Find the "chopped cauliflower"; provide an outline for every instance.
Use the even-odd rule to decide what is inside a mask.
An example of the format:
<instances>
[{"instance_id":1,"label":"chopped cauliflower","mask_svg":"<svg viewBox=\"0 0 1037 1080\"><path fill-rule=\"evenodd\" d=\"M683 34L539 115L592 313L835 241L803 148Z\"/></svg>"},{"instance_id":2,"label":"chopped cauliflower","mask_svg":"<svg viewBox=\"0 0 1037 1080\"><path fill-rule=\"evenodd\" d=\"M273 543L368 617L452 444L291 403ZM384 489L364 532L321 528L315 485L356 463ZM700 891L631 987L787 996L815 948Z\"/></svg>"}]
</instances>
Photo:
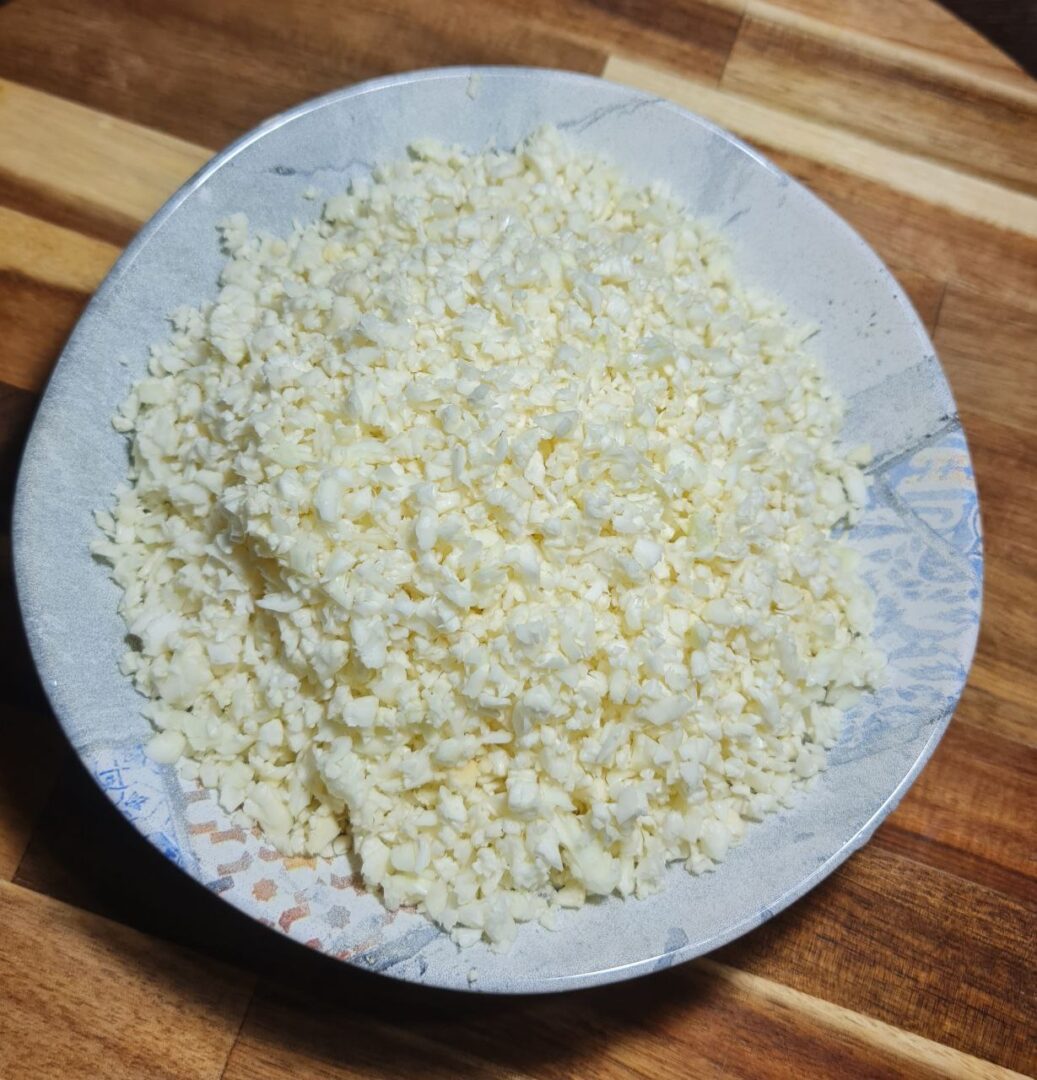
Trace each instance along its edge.
<instances>
[{"instance_id":1,"label":"chopped cauliflower","mask_svg":"<svg viewBox=\"0 0 1037 1080\"><path fill-rule=\"evenodd\" d=\"M515 150L471 154L427 140L328 202L321 219L281 237L252 233L240 214L222 228L228 258L214 303L172 316L172 331L114 420L131 441L132 467L93 551L111 562L132 644L122 666L149 701L153 756L215 791L224 809L258 825L284 853L356 853L366 882L389 906L416 905L464 945L484 938L504 948L525 920L552 925L555 907L580 907L589 896L652 894L674 860L699 873L721 860L751 822L783 806L823 765L851 696L874 683L882 662L868 642L873 606L850 549L830 534L837 523L853 523L866 496L865 453L840 449L841 408L803 344L806 332L734 280L723 242L658 187L638 189L546 128Z\"/></svg>"}]
</instances>

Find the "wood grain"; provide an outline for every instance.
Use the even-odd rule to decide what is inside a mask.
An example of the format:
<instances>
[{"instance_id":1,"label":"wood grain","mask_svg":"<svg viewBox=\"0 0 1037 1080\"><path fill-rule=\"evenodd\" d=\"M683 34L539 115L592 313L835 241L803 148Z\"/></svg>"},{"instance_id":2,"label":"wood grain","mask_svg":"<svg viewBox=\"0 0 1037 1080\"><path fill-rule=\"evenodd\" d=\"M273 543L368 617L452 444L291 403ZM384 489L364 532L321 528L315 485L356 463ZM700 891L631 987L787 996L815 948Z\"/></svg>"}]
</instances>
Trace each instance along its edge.
<instances>
[{"instance_id":1,"label":"wood grain","mask_svg":"<svg viewBox=\"0 0 1037 1080\"><path fill-rule=\"evenodd\" d=\"M875 843L862 850L806 899L718 955L724 962L927 1038L1026 1073L1035 1066L1029 1021L1037 1002L1035 981L1037 908L1010 899L1000 892L882 849Z\"/></svg>"},{"instance_id":2,"label":"wood grain","mask_svg":"<svg viewBox=\"0 0 1037 1080\"><path fill-rule=\"evenodd\" d=\"M13 211L0 207L0 321L5 333L5 347L0 354L0 380L9 386L34 391L40 391L67 337L88 300L118 255L117 247Z\"/></svg>"},{"instance_id":3,"label":"wood grain","mask_svg":"<svg viewBox=\"0 0 1037 1080\"><path fill-rule=\"evenodd\" d=\"M863 39L877 39L921 52L971 71L999 79L1012 85L1032 88L1033 80L1009 57L992 47L984 37L940 5L926 0L897 0L877 3L870 0L776 0L780 8L824 21Z\"/></svg>"},{"instance_id":4,"label":"wood grain","mask_svg":"<svg viewBox=\"0 0 1037 1080\"><path fill-rule=\"evenodd\" d=\"M970 679L955 716L961 721L969 723L983 731L990 730L1007 739L1029 747L1037 747L1037 725L1034 721L1034 710L1032 700L1027 704L1015 703L980 686L977 681ZM982 671L986 665L981 661L977 666Z\"/></svg>"},{"instance_id":5,"label":"wood grain","mask_svg":"<svg viewBox=\"0 0 1037 1080\"><path fill-rule=\"evenodd\" d=\"M912 796L894 814L876 836L876 846L910 856L916 861L984 885L1024 903L1037 904L1037 889L1032 809L1037 806L1037 748L1021 745L992 732L986 724L970 722L975 710L968 708L962 710L912 790Z\"/></svg>"},{"instance_id":6,"label":"wood grain","mask_svg":"<svg viewBox=\"0 0 1037 1080\"><path fill-rule=\"evenodd\" d=\"M389 1023L369 1014L359 1002L345 1014L336 1006L274 991L257 994L229 1059L223 1080L279 1080L289 1074L296 1080L340 1080L383 1077L387 1060L391 1062L395 1080L451 1080L457 1076L517 1080L534 1075L469 1052L438 1038L414 1030L414 1026Z\"/></svg>"},{"instance_id":7,"label":"wood grain","mask_svg":"<svg viewBox=\"0 0 1037 1080\"><path fill-rule=\"evenodd\" d=\"M580 40L602 42L609 53L615 51L626 55L650 57L682 71L690 77L711 85L719 80L740 28L746 0L672 0L664 5L638 0L503 0L509 9Z\"/></svg>"},{"instance_id":8,"label":"wood grain","mask_svg":"<svg viewBox=\"0 0 1037 1080\"><path fill-rule=\"evenodd\" d=\"M301 1080L383 1077L385 1060L393 1061L393 1076L406 1080L440 1076L580 1078L672 1078L708 1076L756 1078L762 1074L791 1080L823 1074L828 1076L997 1078L1018 1075L865 1016L709 959L654 978L635 1004L620 987L584 993L569 998L569 1008L561 1010L553 999L523 1000L447 1012L440 1008L411 1012L405 1029L370 1015L362 1002L353 1002L347 1018L338 1007L260 986L228 1063L225 1080L273 1080L290 1072Z\"/></svg>"},{"instance_id":9,"label":"wood grain","mask_svg":"<svg viewBox=\"0 0 1037 1080\"><path fill-rule=\"evenodd\" d=\"M219 1080L252 989L250 980L218 964L159 943L136 932L0 880L0 925L4 929L0 954L0 984L4 989L4 1003L0 1013L0 1076L63 1079L70 1075L133 1079L178 1080L185 1077Z\"/></svg>"},{"instance_id":10,"label":"wood grain","mask_svg":"<svg viewBox=\"0 0 1037 1080\"><path fill-rule=\"evenodd\" d=\"M1032 576L1037 561L1037 543L1029 526L1028 508L1037 500L1037 486L1033 471L1037 463L1037 440L1023 433L1010 422L987 420L971 424L976 433L971 449L981 495L987 499L983 507L987 549L995 556L1005 556L1007 576ZM1030 731L1031 740L1037 736L1037 732ZM1000 619L994 618L993 625L1000 625ZM1005 619L1013 617L1010 608ZM994 584L1000 588L1001 577ZM1027 623L1016 630L1030 627ZM1022 585L1026 596L1025 581Z\"/></svg>"},{"instance_id":11,"label":"wood grain","mask_svg":"<svg viewBox=\"0 0 1037 1080\"><path fill-rule=\"evenodd\" d=\"M177 186L190 177L211 154L182 140L94 111L53 96L0 80L0 196L53 209L66 221L79 221L88 231L125 241Z\"/></svg>"},{"instance_id":12,"label":"wood grain","mask_svg":"<svg viewBox=\"0 0 1037 1080\"><path fill-rule=\"evenodd\" d=\"M783 8L753 0L724 72L721 87L864 134L883 143L1033 192L1037 187L1037 94L1030 88L1006 84L918 50L908 49L841 30L821 21L788 14Z\"/></svg>"},{"instance_id":13,"label":"wood grain","mask_svg":"<svg viewBox=\"0 0 1037 1080\"><path fill-rule=\"evenodd\" d=\"M951 288L946 296L934 340L954 390L971 416L1006 424L1019 430L1022 444L1033 443L1037 429L1037 364L1032 363L1034 339L1037 334L1037 311L1028 311L988 296L978 296L966 290ZM1011 394L1017 397L1013 409L1005 410L1004 403Z\"/></svg>"},{"instance_id":14,"label":"wood grain","mask_svg":"<svg viewBox=\"0 0 1037 1080\"><path fill-rule=\"evenodd\" d=\"M1032 350L1037 328L1037 83L931 0L539 0L383 0L364 6L329 0L12 0L0 6L0 510L0 642L9 670L0 699L0 1072L4 1080L70 1075L154 1077L610 1077L996 1076L1037 1073L1032 1021L1037 1012L1037 877L1033 825L1037 794L1037 390ZM671 97L743 135L847 218L891 266L935 338L969 437L983 507L986 557L985 614L974 668L954 721L924 773L869 845L793 907L712 958L629 985L546 999L481 1000L412 990L327 961L244 919L176 870L128 828L63 746L30 663L16 613L7 533L15 464L38 394L78 313L131 234L211 152L267 115L359 78L415 67L475 61L549 65L597 73Z\"/></svg>"},{"instance_id":15,"label":"wood grain","mask_svg":"<svg viewBox=\"0 0 1037 1080\"><path fill-rule=\"evenodd\" d=\"M379 4L342 6L334 0L301 0L288 4L225 0L217 5L203 0L137 4L121 0L87 4L72 0L14 0L0 8L0 75L55 94L71 95L84 105L215 148L267 117L301 101L358 80L401 70L464 63L530 64L599 73L606 57L599 48L573 41L500 6L486 3L473 5L454 0L380 0Z\"/></svg>"},{"instance_id":16,"label":"wood grain","mask_svg":"<svg viewBox=\"0 0 1037 1080\"><path fill-rule=\"evenodd\" d=\"M892 1025L888 1025L794 990L780 983L770 981L704 958L696 966L705 973L721 979L747 1000L762 1000L780 1007L783 1015L807 1016L826 1028L837 1042L852 1045L857 1042L867 1047L872 1061L863 1060L861 1071L874 1076L877 1063L888 1059L892 1075L901 1076L907 1073L916 1077L934 1076L954 1078L989 1078L1021 1076L1012 1070L1005 1070L968 1055L954 1052L944 1045L913 1036ZM819 1068L828 1069L830 1061L815 1059ZM783 1039L775 1041L775 1054L783 1050ZM804 1074L789 1070L790 1077Z\"/></svg>"},{"instance_id":17,"label":"wood grain","mask_svg":"<svg viewBox=\"0 0 1037 1080\"><path fill-rule=\"evenodd\" d=\"M984 586L985 607L998 613L996 618L988 617L983 625L978 643L975 685L995 695L999 698L1030 710L1032 738L1034 724L1033 709L1037 685L1037 672L1033 667L1033 645L1024 635L1035 631L1034 604L1037 604L1037 579L1031 571L1022 569L1007 559L997 560L993 541L988 539Z\"/></svg>"}]
</instances>

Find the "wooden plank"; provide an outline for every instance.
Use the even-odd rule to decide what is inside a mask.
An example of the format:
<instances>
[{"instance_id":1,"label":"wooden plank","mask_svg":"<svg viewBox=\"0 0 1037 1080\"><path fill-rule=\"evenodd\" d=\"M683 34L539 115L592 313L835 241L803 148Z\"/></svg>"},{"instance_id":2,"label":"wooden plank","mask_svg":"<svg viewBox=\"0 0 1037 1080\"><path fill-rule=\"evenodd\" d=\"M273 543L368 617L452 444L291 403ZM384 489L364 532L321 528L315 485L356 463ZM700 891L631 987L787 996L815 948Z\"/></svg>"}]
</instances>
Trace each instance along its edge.
<instances>
[{"instance_id":1,"label":"wooden plank","mask_svg":"<svg viewBox=\"0 0 1037 1080\"><path fill-rule=\"evenodd\" d=\"M956 1052L941 1044L914 1036L900 1029L797 991L786 986L719 963L711 959L703 959L697 966L706 973L724 981L748 1002L762 1000L779 1007L782 1012L816 1020L827 1029L827 1035L836 1045L857 1042L867 1045L870 1050L889 1056L894 1075L933 1076L952 1078L989 1078L1021 1076L1015 1072L999 1068L984 1060ZM753 1025L746 1024L746 1040L753 1038ZM781 1037L775 1040L774 1050L776 1054L782 1051ZM804 1075L789 1069L789 1077ZM826 1053L821 1064L827 1069L828 1062ZM851 1071L838 1070L839 1075L850 1075ZM875 1075L865 1062L865 1072Z\"/></svg>"},{"instance_id":2,"label":"wooden plank","mask_svg":"<svg viewBox=\"0 0 1037 1080\"><path fill-rule=\"evenodd\" d=\"M600 73L606 55L595 46L568 39L546 24L537 24L494 3L466 3L461 0L382 0L376 5L352 4L346 12L335 0L305 0L287 5L274 0L228 0L218 5L199 0L166 0L143 5L121 2L87 5L71 0L17 0L0 8L0 75L55 94L74 95L80 103L203 145L219 147L265 118L309 98L366 78L407 70L466 63L528 64Z\"/></svg>"},{"instance_id":3,"label":"wooden plank","mask_svg":"<svg viewBox=\"0 0 1037 1080\"><path fill-rule=\"evenodd\" d=\"M520 1079L528 1074L495 1063L413 1030L411 1023L401 1025L395 1017L374 1015L361 1001L293 997L290 992L265 993L259 990L229 1058L223 1080L280 1080L289 1075L295 1080L339 1080L393 1076L394 1080L452 1080L459 1077Z\"/></svg>"},{"instance_id":4,"label":"wooden plank","mask_svg":"<svg viewBox=\"0 0 1037 1080\"><path fill-rule=\"evenodd\" d=\"M912 856L916 861L953 873L1028 904L1037 904L1037 862L1034 858L1032 808L1037 806L1037 749L1005 739L993 732L955 718L934 755L898 809L879 830L874 842L880 847Z\"/></svg>"},{"instance_id":5,"label":"wooden plank","mask_svg":"<svg viewBox=\"0 0 1037 1080\"><path fill-rule=\"evenodd\" d=\"M252 991L252 980L239 972L5 882L0 882L0 917L4 946L0 953L0 984L4 988L0 1022L0 1075L62 1080L71 1075L153 1080L220 1077Z\"/></svg>"},{"instance_id":6,"label":"wooden plank","mask_svg":"<svg viewBox=\"0 0 1037 1080\"><path fill-rule=\"evenodd\" d=\"M1034 1009L1037 960L1037 909L992 890L884 850L871 843L800 902L764 926L715 955L721 961L970 1054L1027 1073L1035 1064L1028 1034Z\"/></svg>"},{"instance_id":7,"label":"wooden plank","mask_svg":"<svg viewBox=\"0 0 1037 1080\"><path fill-rule=\"evenodd\" d=\"M990 67L962 62L926 45L921 38L905 42L879 32L869 33L847 30L842 24L839 11L835 10L827 17L818 17L798 11L781 0L748 0L746 12L754 16L829 42L838 47L845 47L855 41L858 56L897 62L913 70L917 69L957 87L965 86L986 94L996 101L1011 101L1031 110L1037 101L1037 85L1008 58L1002 54L1003 64ZM1006 77L1010 71L1017 74L1018 78Z\"/></svg>"},{"instance_id":8,"label":"wooden plank","mask_svg":"<svg viewBox=\"0 0 1037 1080\"><path fill-rule=\"evenodd\" d=\"M649 65L614 56L609 59L604 72L605 78L668 98L763 146L780 146L783 151L825 165L831 165L913 197L996 227L1037 238L1037 198L1005 189L996 183L956 171L944 165L836 127L770 106L727 89L711 89Z\"/></svg>"},{"instance_id":9,"label":"wooden plank","mask_svg":"<svg viewBox=\"0 0 1037 1080\"><path fill-rule=\"evenodd\" d=\"M984 583L984 605L988 614L984 621L970 678L972 683L1001 700L1032 710L1037 699L1037 670L1033 664L1037 595L1037 577L1030 569L1017 566L993 553L988 539Z\"/></svg>"},{"instance_id":10,"label":"wooden plank","mask_svg":"<svg viewBox=\"0 0 1037 1080\"><path fill-rule=\"evenodd\" d=\"M1010 564L1031 574L1037 574L1037 540L1032 527L1032 508L1037 502L1037 439L1021 430L1012 420L1000 422L971 411L966 398L960 399L980 496L980 508L984 523L986 552L991 560L1004 559ZM992 330L989 337L997 338L997 330ZM1005 416L1011 418L1011 410Z\"/></svg>"},{"instance_id":11,"label":"wooden plank","mask_svg":"<svg viewBox=\"0 0 1037 1080\"><path fill-rule=\"evenodd\" d=\"M73 230L57 227L47 222L0 206L0 273L11 272L32 278L43 283L85 294L91 294L103 278L120 252L119 247L95 240Z\"/></svg>"},{"instance_id":12,"label":"wooden plank","mask_svg":"<svg viewBox=\"0 0 1037 1080\"><path fill-rule=\"evenodd\" d=\"M920 157L942 161L966 172L973 172L1032 193L1037 190L1037 88L1010 87L943 60L932 60L927 54L838 29L825 22L796 15L753 0L724 71L721 87L839 127L856 131L889 147L899 147Z\"/></svg>"},{"instance_id":13,"label":"wooden plank","mask_svg":"<svg viewBox=\"0 0 1037 1080\"><path fill-rule=\"evenodd\" d=\"M510 9L581 40L594 43L608 52L620 52L626 55L651 57L681 71L684 76L712 85L719 81L741 23L747 0L672 0L664 4L646 3L642 0L593 0L589 3L578 0L502 0Z\"/></svg>"},{"instance_id":14,"label":"wooden plank","mask_svg":"<svg viewBox=\"0 0 1037 1080\"><path fill-rule=\"evenodd\" d=\"M45 383L70 331L78 319L89 298L88 294L43 282L15 271L0 269L0 323L9 335L7 347L0 353L0 378L8 385L30 391L39 391Z\"/></svg>"},{"instance_id":15,"label":"wooden plank","mask_svg":"<svg viewBox=\"0 0 1037 1080\"><path fill-rule=\"evenodd\" d=\"M878 3L873 0L838 0L772 0L774 6L827 22L859 37L876 38L926 53L1016 86L1032 86L1032 80L1012 59L992 46L987 40L940 4L927 0L900 0Z\"/></svg>"},{"instance_id":16,"label":"wooden plank","mask_svg":"<svg viewBox=\"0 0 1037 1080\"><path fill-rule=\"evenodd\" d=\"M28 844L32 828L51 791L57 773L68 754L67 746L57 730L54 720L48 715L34 714L13 708L0 709L0 878L8 880L12 878Z\"/></svg>"},{"instance_id":17,"label":"wooden plank","mask_svg":"<svg viewBox=\"0 0 1037 1080\"><path fill-rule=\"evenodd\" d=\"M992 731L1002 738L1032 748L1037 748L1037 707L1033 698L1027 703L1020 704L1000 697L979 685L970 672L970 679L956 711L956 722L966 723L980 731ZM973 668L983 676L984 664L983 660Z\"/></svg>"},{"instance_id":18,"label":"wooden plank","mask_svg":"<svg viewBox=\"0 0 1037 1080\"><path fill-rule=\"evenodd\" d=\"M5 347L0 356L0 380L11 386L36 392L43 386L66 338L84 306L120 252L117 247L0 206L0 323L5 329Z\"/></svg>"},{"instance_id":19,"label":"wooden plank","mask_svg":"<svg viewBox=\"0 0 1037 1080\"><path fill-rule=\"evenodd\" d=\"M988 419L1017 428L1027 442L1035 441L1037 429L1037 364L1033 363L1034 342L1037 338L1037 311L1027 311L999 299L952 286L947 293L934 339L955 393L972 416Z\"/></svg>"},{"instance_id":20,"label":"wooden plank","mask_svg":"<svg viewBox=\"0 0 1037 1080\"><path fill-rule=\"evenodd\" d=\"M473 1001L460 1010L437 1002L406 1008L407 1024L401 1025L390 1010L359 1001L304 997L261 985L228 1063L225 1080L273 1080L289 1074L302 1079L449 1076L571 1078L677 1078L697 1076L800 1078L806 1076L930 1077L995 1078L1019 1075L873 1019L709 959L653 977L632 996L629 987L610 987L567 998L563 1007L556 998Z\"/></svg>"},{"instance_id":21,"label":"wooden plank","mask_svg":"<svg viewBox=\"0 0 1037 1080\"><path fill-rule=\"evenodd\" d=\"M53 209L98 231L129 237L181 183L190 177L210 156L208 151L172 137L23 86L0 80L0 198L11 194L18 205L37 204L45 217Z\"/></svg>"}]
</instances>

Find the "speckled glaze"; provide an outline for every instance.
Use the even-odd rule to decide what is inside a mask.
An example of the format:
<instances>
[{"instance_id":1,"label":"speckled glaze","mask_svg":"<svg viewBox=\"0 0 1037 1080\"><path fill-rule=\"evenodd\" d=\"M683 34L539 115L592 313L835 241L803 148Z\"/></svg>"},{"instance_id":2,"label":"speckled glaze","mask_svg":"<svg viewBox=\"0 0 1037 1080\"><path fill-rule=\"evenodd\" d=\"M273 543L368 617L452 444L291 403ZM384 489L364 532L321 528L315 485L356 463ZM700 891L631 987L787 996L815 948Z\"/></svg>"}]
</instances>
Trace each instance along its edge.
<instances>
[{"instance_id":1,"label":"speckled glaze","mask_svg":"<svg viewBox=\"0 0 1037 1080\"><path fill-rule=\"evenodd\" d=\"M172 861L247 914L333 956L401 979L442 987L491 992L557 991L631 978L698 956L757 926L810 889L864 842L900 799L940 739L964 684L979 625L982 557L977 500L969 456L950 392L926 333L898 285L863 241L820 201L737 139L673 105L591 77L531 69L441 69L373 81L319 99L269 121L219 155L175 195L136 238L105 281L71 337L43 399L25 453L17 491L14 538L18 591L30 643L46 690L69 739L96 780L128 819ZM566 131L581 147L611 157L633 181L667 180L693 213L726 229L741 278L783 299L797 317L821 327L812 343L848 404L847 440L870 442L876 454L871 505L849 539L866 555L866 576L879 597L877 639L891 661L886 685L851 712L828 769L793 808L758 824L715 872L695 878L672 866L664 892L644 901L609 899L561 916L557 932L526 924L506 955L479 946L462 951L419 914L387 912L353 877L347 860L282 859L256 835L232 825L211 796L144 758L148 730L139 698L116 668L125 638L114 583L88 552L93 509L106 506L127 468L126 445L108 420L145 366L148 344L164 339L168 311L212 297L221 262L213 223L240 209L259 227L284 231L292 219L314 217L321 204L302 198L308 187L334 194L377 162L401 156L412 139L430 135L477 150L489 142L508 147L547 121Z\"/></svg>"}]
</instances>

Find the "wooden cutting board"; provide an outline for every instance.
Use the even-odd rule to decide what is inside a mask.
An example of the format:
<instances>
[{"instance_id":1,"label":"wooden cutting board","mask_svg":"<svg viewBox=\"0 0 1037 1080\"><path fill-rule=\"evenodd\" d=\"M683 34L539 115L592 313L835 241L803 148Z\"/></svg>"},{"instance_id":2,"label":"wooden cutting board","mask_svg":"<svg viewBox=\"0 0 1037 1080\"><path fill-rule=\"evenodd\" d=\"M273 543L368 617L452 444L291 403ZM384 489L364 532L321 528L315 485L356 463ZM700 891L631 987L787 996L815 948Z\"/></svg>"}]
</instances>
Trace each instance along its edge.
<instances>
[{"instance_id":1,"label":"wooden cutting board","mask_svg":"<svg viewBox=\"0 0 1037 1080\"><path fill-rule=\"evenodd\" d=\"M379 0L375 5L315 0L11 0L0 8L0 489L4 509L2 645L11 662L0 696L0 1075L7 1080L50 1077L400 1077L997 1076L1035 1070L1037 683L1037 83L929 0ZM587 71L666 95L744 136L823 197L871 242L899 276L931 331L955 391L975 458L986 530L986 611L976 664L951 729L913 790L865 849L785 914L714 956L638 982L552 999L478 1001L404 988L322 960L245 921L173 870L125 826L69 759L35 681L18 626L9 569L8 512L18 451L36 400L72 323L122 246L169 193L219 147L267 115L353 80L404 69L465 62L539 64Z\"/></svg>"}]
</instances>

